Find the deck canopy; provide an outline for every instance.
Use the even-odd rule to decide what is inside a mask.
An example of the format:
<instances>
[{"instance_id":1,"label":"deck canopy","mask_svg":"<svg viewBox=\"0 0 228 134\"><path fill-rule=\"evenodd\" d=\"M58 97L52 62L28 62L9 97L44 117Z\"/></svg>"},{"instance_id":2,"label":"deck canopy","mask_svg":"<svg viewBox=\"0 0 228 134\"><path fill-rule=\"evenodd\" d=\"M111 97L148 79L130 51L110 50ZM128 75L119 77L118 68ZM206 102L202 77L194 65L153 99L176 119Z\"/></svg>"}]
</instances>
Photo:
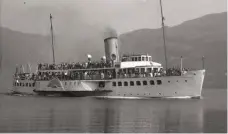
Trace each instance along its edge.
<instances>
[{"instance_id":1,"label":"deck canopy","mask_svg":"<svg viewBox=\"0 0 228 134\"><path fill-rule=\"evenodd\" d=\"M121 62L120 64L120 68L128 68L143 67L157 67L161 68L162 66L160 63L148 61L134 62L136 61L129 61L127 62Z\"/></svg>"},{"instance_id":2,"label":"deck canopy","mask_svg":"<svg viewBox=\"0 0 228 134\"><path fill-rule=\"evenodd\" d=\"M126 55L126 54L122 56L122 61L121 59L122 62L133 61L152 61L152 56L151 56L147 54L132 54Z\"/></svg>"}]
</instances>

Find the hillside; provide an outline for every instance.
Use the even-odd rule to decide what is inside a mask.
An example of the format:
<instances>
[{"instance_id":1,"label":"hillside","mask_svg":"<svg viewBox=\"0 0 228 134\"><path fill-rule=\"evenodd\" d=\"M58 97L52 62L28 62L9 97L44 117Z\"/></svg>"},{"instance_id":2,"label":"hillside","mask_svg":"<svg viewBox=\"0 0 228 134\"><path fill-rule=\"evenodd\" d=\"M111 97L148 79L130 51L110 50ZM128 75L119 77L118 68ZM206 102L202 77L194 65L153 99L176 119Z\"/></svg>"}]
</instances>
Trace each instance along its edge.
<instances>
[{"instance_id":1,"label":"hillside","mask_svg":"<svg viewBox=\"0 0 228 134\"><path fill-rule=\"evenodd\" d=\"M11 30L7 28L0 28L0 46L2 58L2 67L0 79L0 88L4 91L9 88L12 82L12 75L15 70L15 64L22 64L24 65L28 63L32 64L32 70L35 71L35 67L37 63L51 63L52 61L51 40L51 36L45 36L34 34L29 34ZM55 42L56 62L82 61L86 60L86 54L90 54L93 55L94 59L100 59L100 57L104 55L103 50L104 52L103 35L101 34L97 34L97 31L93 30L93 32L91 31L89 38L78 39L73 37L71 39L69 36L55 35ZM90 46L96 46L92 50Z\"/></svg>"},{"instance_id":2,"label":"hillside","mask_svg":"<svg viewBox=\"0 0 228 134\"><path fill-rule=\"evenodd\" d=\"M167 44L167 48L169 60L169 66L171 67L175 64L179 64L179 60L177 58L181 56L185 57L184 64L185 67L194 68L201 68L201 62L200 58L204 55L206 59L205 63L207 71L206 76L205 87L216 88L226 88L226 76L225 76L227 60L226 51L227 40L226 25L226 13L221 13L217 14L212 14L193 20L188 21L174 27L166 27ZM0 84L4 92L11 84L11 77L14 70L15 64L25 64L29 62L34 64L38 62L51 62L51 38L49 37L38 35L22 33L17 31L13 31L6 28L0 28L0 42L3 59L2 74L0 78ZM86 54L89 53L96 59L104 55L104 50L103 35L99 30L88 28L91 29L90 33L78 38L73 35L69 36L55 35L56 51L56 57L58 62L65 61L79 61L86 60ZM139 30L120 35L120 49L122 53L148 53L152 55L154 60L164 64L162 37L161 29L141 29Z\"/></svg>"},{"instance_id":3,"label":"hillside","mask_svg":"<svg viewBox=\"0 0 228 134\"><path fill-rule=\"evenodd\" d=\"M226 53L227 47L227 18L227 13L221 13L215 14L207 15L197 19L188 21L174 27L166 27L167 54L169 63L168 62L169 67L179 64L179 57L182 56L185 58L183 62L185 67L198 69L202 67L201 59L202 55L206 57L205 64L207 71L205 81L205 87L214 88L222 88L226 87L226 78L227 52ZM162 37L162 33L161 29L142 29L135 31L121 35L120 40L123 45L121 45L121 49L123 53L133 52L137 52L141 53L145 52L151 54L154 60L160 62L164 64L164 53Z\"/></svg>"}]
</instances>

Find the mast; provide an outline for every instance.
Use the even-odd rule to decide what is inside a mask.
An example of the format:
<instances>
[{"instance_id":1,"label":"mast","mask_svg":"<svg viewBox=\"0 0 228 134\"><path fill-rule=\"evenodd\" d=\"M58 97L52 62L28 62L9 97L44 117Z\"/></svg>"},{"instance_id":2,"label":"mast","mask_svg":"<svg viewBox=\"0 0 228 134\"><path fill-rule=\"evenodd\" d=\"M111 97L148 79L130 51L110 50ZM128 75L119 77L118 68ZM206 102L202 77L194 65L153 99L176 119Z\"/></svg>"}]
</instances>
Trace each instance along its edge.
<instances>
[{"instance_id":1,"label":"mast","mask_svg":"<svg viewBox=\"0 0 228 134\"><path fill-rule=\"evenodd\" d=\"M2 39L2 36L0 36L0 69L0 73L2 73L3 65L2 66L3 62L3 46L2 45L4 44L1 43ZM2 1L3 0L0 0L0 13L2 10L2 6L3 8L2 4L3 6ZM0 35L3 33L1 33L2 31L1 30L3 29L0 29ZM1 14L0 17L1 19Z\"/></svg>"},{"instance_id":2,"label":"mast","mask_svg":"<svg viewBox=\"0 0 228 134\"><path fill-rule=\"evenodd\" d=\"M53 34L53 30L52 19L52 15L50 13L50 20L51 26L51 30L52 44L52 48L53 60L53 64L55 64L55 56L54 45Z\"/></svg>"},{"instance_id":3,"label":"mast","mask_svg":"<svg viewBox=\"0 0 228 134\"><path fill-rule=\"evenodd\" d=\"M180 70L182 76L183 66L183 57L181 55L181 61Z\"/></svg>"},{"instance_id":4,"label":"mast","mask_svg":"<svg viewBox=\"0 0 228 134\"><path fill-rule=\"evenodd\" d=\"M162 0L160 0L160 5L161 13L162 25L163 39L164 47L165 61L166 71L168 69L167 66L168 66L167 63L167 59L166 46L165 33L165 26L164 22L165 18L164 18L162 4Z\"/></svg>"},{"instance_id":5,"label":"mast","mask_svg":"<svg viewBox=\"0 0 228 134\"><path fill-rule=\"evenodd\" d=\"M205 64L204 63L205 57L203 55L202 60L202 68L205 69Z\"/></svg>"}]
</instances>

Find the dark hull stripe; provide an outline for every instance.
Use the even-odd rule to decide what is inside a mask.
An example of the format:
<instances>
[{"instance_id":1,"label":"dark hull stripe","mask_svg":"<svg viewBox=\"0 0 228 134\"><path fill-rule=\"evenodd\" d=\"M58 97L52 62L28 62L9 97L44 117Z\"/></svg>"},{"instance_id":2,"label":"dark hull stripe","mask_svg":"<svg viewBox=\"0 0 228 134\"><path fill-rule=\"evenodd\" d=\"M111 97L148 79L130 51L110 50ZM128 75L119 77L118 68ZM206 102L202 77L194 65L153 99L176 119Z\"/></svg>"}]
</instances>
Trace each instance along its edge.
<instances>
[{"instance_id":1,"label":"dark hull stripe","mask_svg":"<svg viewBox=\"0 0 228 134\"><path fill-rule=\"evenodd\" d=\"M52 96L57 96L72 97L79 97L94 96L105 96L108 92L112 92L111 90L108 90L104 91L33 91L40 95L47 96L51 95Z\"/></svg>"}]
</instances>

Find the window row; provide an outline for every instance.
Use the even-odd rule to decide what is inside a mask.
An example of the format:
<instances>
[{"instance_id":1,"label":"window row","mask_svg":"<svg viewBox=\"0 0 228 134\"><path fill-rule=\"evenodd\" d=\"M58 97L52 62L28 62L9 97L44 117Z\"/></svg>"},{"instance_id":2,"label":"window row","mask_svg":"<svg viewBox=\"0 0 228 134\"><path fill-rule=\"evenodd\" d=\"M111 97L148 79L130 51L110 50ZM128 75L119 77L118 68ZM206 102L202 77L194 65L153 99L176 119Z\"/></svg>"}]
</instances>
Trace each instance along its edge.
<instances>
[{"instance_id":1,"label":"window row","mask_svg":"<svg viewBox=\"0 0 228 134\"><path fill-rule=\"evenodd\" d=\"M134 81L126 82L128 81L122 82L118 81L120 82L114 82L113 81L112 86L116 87L114 86L135 86L135 85L139 86L144 85L144 86L149 85L155 85L155 84L154 80L147 81L146 80L142 81ZM161 85L162 83L162 81L161 80L157 80L157 85Z\"/></svg>"},{"instance_id":2,"label":"window row","mask_svg":"<svg viewBox=\"0 0 228 134\"><path fill-rule=\"evenodd\" d=\"M137 72L142 73L147 73L145 72L150 73L152 73L153 69L155 73L158 69L160 70L160 68L155 68L149 67L150 68L145 67L143 68L129 68L119 69L119 73L133 73Z\"/></svg>"},{"instance_id":3,"label":"window row","mask_svg":"<svg viewBox=\"0 0 228 134\"><path fill-rule=\"evenodd\" d=\"M35 83L16 83L15 81L14 86L30 87L35 87Z\"/></svg>"},{"instance_id":4,"label":"window row","mask_svg":"<svg viewBox=\"0 0 228 134\"><path fill-rule=\"evenodd\" d=\"M150 56L141 56L137 57L124 57L122 58L122 62L129 61L152 61L152 57Z\"/></svg>"}]
</instances>

